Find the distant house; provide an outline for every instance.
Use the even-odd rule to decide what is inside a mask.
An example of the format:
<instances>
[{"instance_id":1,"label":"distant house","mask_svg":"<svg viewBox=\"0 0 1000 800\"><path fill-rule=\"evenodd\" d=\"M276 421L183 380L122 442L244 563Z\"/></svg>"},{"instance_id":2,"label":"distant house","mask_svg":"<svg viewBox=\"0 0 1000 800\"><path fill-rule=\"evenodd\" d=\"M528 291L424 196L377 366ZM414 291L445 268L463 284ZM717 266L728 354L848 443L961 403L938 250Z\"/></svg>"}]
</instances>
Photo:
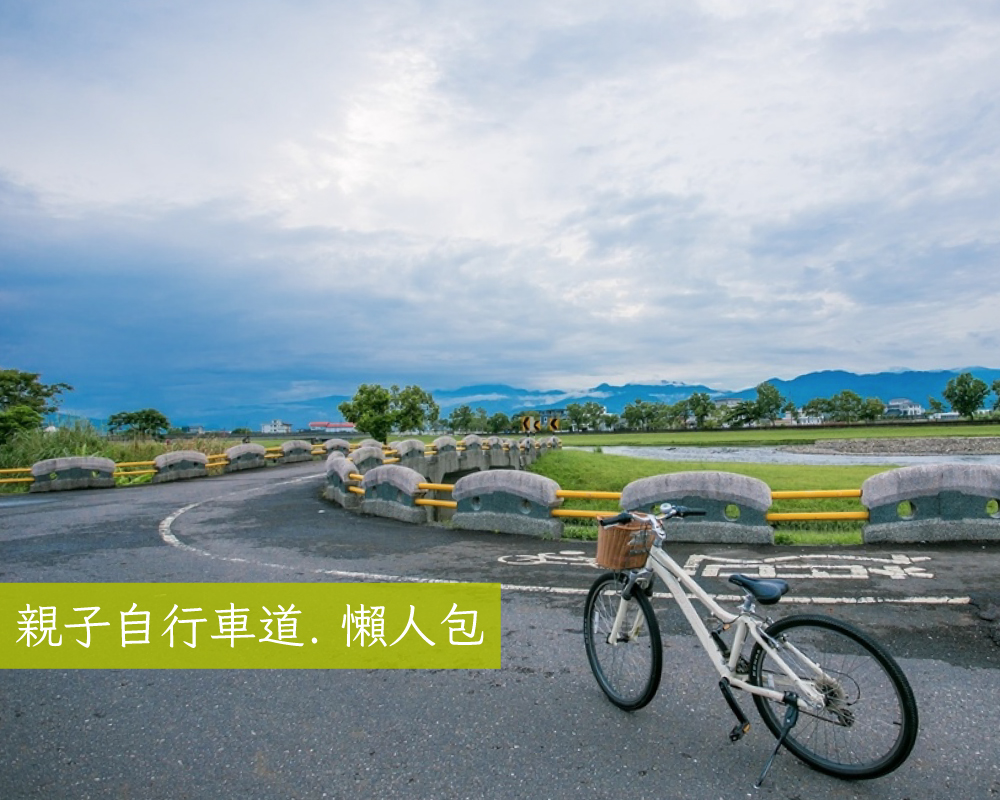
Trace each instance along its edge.
<instances>
[{"instance_id":1,"label":"distant house","mask_svg":"<svg viewBox=\"0 0 1000 800\"><path fill-rule=\"evenodd\" d=\"M269 423L262 424L261 428L261 432L267 434L288 434L292 432L293 428L292 424L280 421L281 420L274 420Z\"/></svg>"},{"instance_id":2,"label":"distant house","mask_svg":"<svg viewBox=\"0 0 1000 800\"><path fill-rule=\"evenodd\" d=\"M319 421L319 422L309 422L309 430L314 431L319 431L334 434L342 434L346 435L356 433L356 429L353 423L345 422L336 423Z\"/></svg>"},{"instance_id":3,"label":"distant house","mask_svg":"<svg viewBox=\"0 0 1000 800\"><path fill-rule=\"evenodd\" d=\"M885 414L886 417L920 417L925 414L925 409L919 404L905 398L896 398L889 401L886 407Z\"/></svg>"}]
</instances>

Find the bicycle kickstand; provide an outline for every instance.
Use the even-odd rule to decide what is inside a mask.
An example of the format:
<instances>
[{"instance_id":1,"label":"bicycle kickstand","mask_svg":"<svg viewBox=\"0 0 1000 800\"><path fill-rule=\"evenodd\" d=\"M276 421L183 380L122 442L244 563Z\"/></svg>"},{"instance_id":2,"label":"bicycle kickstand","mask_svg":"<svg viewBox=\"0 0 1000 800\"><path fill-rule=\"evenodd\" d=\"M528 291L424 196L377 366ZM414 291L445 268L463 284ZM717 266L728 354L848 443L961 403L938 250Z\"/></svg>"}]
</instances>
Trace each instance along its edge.
<instances>
[{"instance_id":1,"label":"bicycle kickstand","mask_svg":"<svg viewBox=\"0 0 1000 800\"><path fill-rule=\"evenodd\" d=\"M760 788L765 778L788 734L797 722L799 714L798 703L798 696L792 692L785 692L784 701L787 707L781 731L775 748L767 762L758 780L755 784L755 788Z\"/></svg>"}]
</instances>

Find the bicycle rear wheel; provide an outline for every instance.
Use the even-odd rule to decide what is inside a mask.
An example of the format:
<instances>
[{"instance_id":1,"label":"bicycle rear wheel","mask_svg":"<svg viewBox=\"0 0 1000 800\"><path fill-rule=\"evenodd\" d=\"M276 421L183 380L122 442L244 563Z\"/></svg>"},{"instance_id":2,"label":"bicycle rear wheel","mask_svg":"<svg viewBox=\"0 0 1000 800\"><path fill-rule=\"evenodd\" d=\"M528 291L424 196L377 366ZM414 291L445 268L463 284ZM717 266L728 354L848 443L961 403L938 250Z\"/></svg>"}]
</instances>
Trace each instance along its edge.
<instances>
[{"instance_id":1,"label":"bicycle rear wheel","mask_svg":"<svg viewBox=\"0 0 1000 800\"><path fill-rule=\"evenodd\" d=\"M819 712L802 703L798 720L785 741L788 750L815 769L845 779L877 778L898 768L910 754L918 733L918 712L912 689L898 664L881 645L857 629L832 618L816 615L799 615L779 620L765 632L778 642L777 654L800 678L818 688L826 697L825 708ZM795 691L790 679L761 646L755 643L750 656L750 682L756 685L780 691ZM785 705L754 694L754 703L771 733L779 737L784 718ZM820 667L821 676L805 659Z\"/></svg>"},{"instance_id":2,"label":"bicycle rear wheel","mask_svg":"<svg viewBox=\"0 0 1000 800\"><path fill-rule=\"evenodd\" d=\"M621 591L625 582L624 575L609 572L598 578L591 588L585 605L584 638L589 663L599 685L613 704L627 711L637 710L650 702L659 687L662 669L662 655L660 631L649 600L638 586L625 606L624 617L616 641L611 642L610 637L622 600Z\"/></svg>"}]
</instances>

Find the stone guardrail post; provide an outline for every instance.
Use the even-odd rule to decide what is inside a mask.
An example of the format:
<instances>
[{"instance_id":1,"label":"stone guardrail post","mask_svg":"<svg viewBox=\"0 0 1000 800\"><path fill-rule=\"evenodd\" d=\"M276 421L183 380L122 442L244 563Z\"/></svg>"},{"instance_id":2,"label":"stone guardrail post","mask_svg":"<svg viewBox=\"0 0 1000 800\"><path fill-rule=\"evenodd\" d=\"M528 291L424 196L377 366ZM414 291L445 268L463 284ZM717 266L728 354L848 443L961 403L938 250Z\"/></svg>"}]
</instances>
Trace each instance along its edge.
<instances>
[{"instance_id":1,"label":"stone guardrail post","mask_svg":"<svg viewBox=\"0 0 1000 800\"><path fill-rule=\"evenodd\" d=\"M60 491L82 488L113 488L115 484L114 473L116 464L112 459L94 456L64 457L43 460L34 464L30 470L34 480L30 485L30 492Z\"/></svg>"},{"instance_id":2,"label":"stone guardrail post","mask_svg":"<svg viewBox=\"0 0 1000 800\"><path fill-rule=\"evenodd\" d=\"M414 501L423 496L425 492L417 487L426 480L420 473L410 468L395 463L376 467L365 473L362 484L365 493L360 505L362 513L389 518L411 523L426 523L428 519L427 508L416 505Z\"/></svg>"},{"instance_id":3,"label":"stone guardrail post","mask_svg":"<svg viewBox=\"0 0 1000 800\"><path fill-rule=\"evenodd\" d=\"M372 447L377 448L384 451L385 445L377 440L370 438L361 440L358 444L356 449L360 449L368 447Z\"/></svg>"},{"instance_id":4,"label":"stone guardrail post","mask_svg":"<svg viewBox=\"0 0 1000 800\"><path fill-rule=\"evenodd\" d=\"M435 439L433 443L436 453L428 458L427 480L432 483L444 483L446 476L456 473L460 470L460 456L457 446L457 442L453 437L443 436Z\"/></svg>"},{"instance_id":5,"label":"stone guardrail post","mask_svg":"<svg viewBox=\"0 0 1000 800\"><path fill-rule=\"evenodd\" d=\"M351 491L349 487L359 485L358 481L349 476L357 471L357 465L338 451L334 451L326 459L326 484L323 491L324 498L338 504L346 509L359 509L361 502L361 495Z\"/></svg>"},{"instance_id":6,"label":"stone guardrail post","mask_svg":"<svg viewBox=\"0 0 1000 800\"><path fill-rule=\"evenodd\" d=\"M323 445L328 455L334 452L339 452L346 456L350 454L350 444L347 440L333 438L335 439L328 439Z\"/></svg>"},{"instance_id":7,"label":"stone guardrail post","mask_svg":"<svg viewBox=\"0 0 1000 800\"><path fill-rule=\"evenodd\" d=\"M478 435L470 434L463 438L462 443L465 449L460 451L461 457L461 464L460 471L467 472L474 470L486 470L489 468L487 455L482 446L482 439Z\"/></svg>"},{"instance_id":8,"label":"stone guardrail post","mask_svg":"<svg viewBox=\"0 0 1000 800\"><path fill-rule=\"evenodd\" d=\"M426 479L428 458L426 454L427 446L422 440L411 439L393 443L392 448L396 450L399 465L407 467L421 474Z\"/></svg>"},{"instance_id":9,"label":"stone guardrail post","mask_svg":"<svg viewBox=\"0 0 1000 800\"><path fill-rule=\"evenodd\" d=\"M355 471L363 475L368 471L378 466L383 465L385 457L383 446L366 446L360 447L351 454L348 460L352 462L355 466Z\"/></svg>"},{"instance_id":10,"label":"stone guardrail post","mask_svg":"<svg viewBox=\"0 0 1000 800\"><path fill-rule=\"evenodd\" d=\"M529 437L524 437L518 443L518 448L520 453L522 468L527 468L537 460L537 451L535 447L534 440Z\"/></svg>"},{"instance_id":11,"label":"stone guardrail post","mask_svg":"<svg viewBox=\"0 0 1000 800\"><path fill-rule=\"evenodd\" d=\"M626 510L657 511L660 504L664 502L706 510L706 516L671 520L666 523L666 528L671 539L676 541L774 544L773 530L766 522L765 515L771 504L771 491L767 484L760 480L728 472L692 471L648 477L628 484L622 491L621 507Z\"/></svg>"},{"instance_id":12,"label":"stone guardrail post","mask_svg":"<svg viewBox=\"0 0 1000 800\"><path fill-rule=\"evenodd\" d=\"M155 468L157 472L152 479L153 484L187 479L206 477L208 473L207 468L208 456L202 452L189 450L164 453L154 459Z\"/></svg>"},{"instance_id":13,"label":"stone guardrail post","mask_svg":"<svg viewBox=\"0 0 1000 800\"><path fill-rule=\"evenodd\" d=\"M540 536L546 538L561 538L563 525L560 519L551 517L551 510L563 502L555 494L560 488L555 481L533 473L510 470L497 470L474 473L461 478L455 483L452 495L458 506L451 522L458 528Z\"/></svg>"},{"instance_id":14,"label":"stone guardrail post","mask_svg":"<svg viewBox=\"0 0 1000 800\"><path fill-rule=\"evenodd\" d=\"M872 476L862 484L862 504L869 509L869 521L863 533L865 543L892 542L907 543L953 541L1000 541L1000 466L973 464L927 464L896 469Z\"/></svg>"},{"instance_id":15,"label":"stone guardrail post","mask_svg":"<svg viewBox=\"0 0 1000 800\"><path fill-rule=\"evenodd\" d=\"M496 436L490 436L485 441L488 469L502 469L510 466L510 457L508 452L504 447L504 440Z\"/></svg>"},{"instance_id":16,"label":"stone guardrail post","mask_svg":"<svg viewBox=\"0 0 1000 800\"><path fill-rule=\"evenodd\" d=\"M227 449L226 454L229 462L224 469L227 473L249 469L263 468L267 466L266 447L253 443L235 445Z\"/></svg>"},{"instance_id":17,"label":"stone guardrail post","mask_svg":"<svg viewBox=\"0 0 1000 800\"><path fill-rule=\"evenodd\" d=\"M303 440L293 440L284 442L281 446L282 454L279 463L286 464L308 461L313 459L311 443Z\"/></svg>"}]
</instances>

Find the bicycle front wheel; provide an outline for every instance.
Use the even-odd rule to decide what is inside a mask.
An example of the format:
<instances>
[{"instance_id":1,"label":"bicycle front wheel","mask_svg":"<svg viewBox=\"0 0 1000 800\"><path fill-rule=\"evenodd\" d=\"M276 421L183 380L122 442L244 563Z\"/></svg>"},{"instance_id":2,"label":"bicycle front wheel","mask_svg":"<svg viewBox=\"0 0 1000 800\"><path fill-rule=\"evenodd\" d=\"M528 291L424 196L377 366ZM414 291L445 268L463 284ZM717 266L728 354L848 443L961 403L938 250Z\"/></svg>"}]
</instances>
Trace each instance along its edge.
<instances>
[{"instance_id":1,"label":"bicycle front wheel","mask_svg":"<svg viewBox=\"0 0 1000 800\"><path fill-rule=\"evenodd\" d=\"M765 632L777 642L777 654L799 678L818 689L825 697L825 707L819 711L801 702L798 720L784 742L788 750L815 769L845 779L863 779L879 777L895 770L905 761L914 746L918 729L918 712L912 689L898 664L881 645L857 629L832 618L816 615L799 615L777 621ZM755 644L750 655L750 681L756 685L783 692L796 690L788 676L760 644ZM779 737L783 725L785 705L754 694L754 703L771 733Z\"/></svg>"},{"instance_id":2,"label":"bicycle front wheel","mask_svg":"<svg viewBox=\"0 0 1000 800\"><path fill-rule=\"evenodd\" d=\"M624 601L621 594L626 579L620 574L609 572L599 578L590 589L585 606L584 637L588 660L599 685L613 704L627 711L637 710L650 702L659 687L662 669L662 655L660 631L650 602L641 588L636 587L630 600ZM624 603L622 622L613 642L611 637L617 615Z\"/></svg>"}]
</instances>

